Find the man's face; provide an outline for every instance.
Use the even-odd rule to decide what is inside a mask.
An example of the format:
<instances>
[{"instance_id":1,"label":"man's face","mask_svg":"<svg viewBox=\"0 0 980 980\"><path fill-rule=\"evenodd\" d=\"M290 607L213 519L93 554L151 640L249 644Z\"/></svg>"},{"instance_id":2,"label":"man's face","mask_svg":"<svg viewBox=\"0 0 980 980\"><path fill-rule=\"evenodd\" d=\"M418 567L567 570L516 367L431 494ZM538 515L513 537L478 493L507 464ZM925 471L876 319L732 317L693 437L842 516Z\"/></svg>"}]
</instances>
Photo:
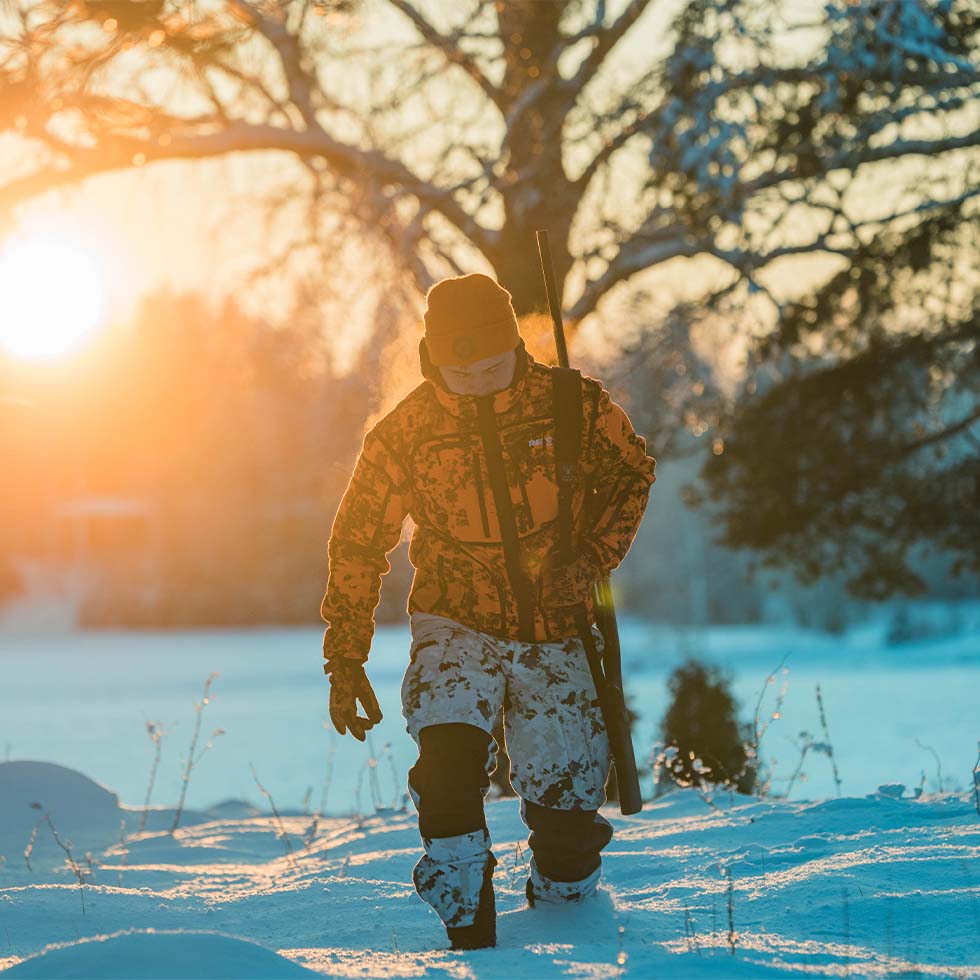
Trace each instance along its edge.
<instances>
[{"instance_id":1,"label":"man's face","mask_svg":"<svg viewBox=\"0 0 980 980\"><path fill-rule=\"evenodd\" d=\"M465 395L486 395L502 390L511 384L516 366L516 349L503 354L495 355L464 366L443 366L439 368L446 386L455 393Z\"/></svg>"}]
</instances>

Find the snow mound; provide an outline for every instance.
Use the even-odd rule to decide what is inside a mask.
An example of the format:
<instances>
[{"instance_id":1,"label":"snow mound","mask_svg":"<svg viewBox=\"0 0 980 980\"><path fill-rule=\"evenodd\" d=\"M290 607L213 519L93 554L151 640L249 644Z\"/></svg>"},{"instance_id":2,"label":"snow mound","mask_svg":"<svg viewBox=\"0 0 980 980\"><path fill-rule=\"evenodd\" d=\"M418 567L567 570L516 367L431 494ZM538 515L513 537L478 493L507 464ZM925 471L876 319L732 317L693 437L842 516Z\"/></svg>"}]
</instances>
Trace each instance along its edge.
<instances>
[{"instance_id":1,"label":"snow mound","mask_svg":"<svg viewBox=\"0 0 980 980\"><path fill-rule=\"evenodd\" d=\"M244 819L255 817L262 815L263 811L246 800L236 799L227 799L211 806L205 812L205 817L219 819L217 818L231 819L235 818Z\"/></svg>"},{"instance_id":2,"label":"snow mound","mask_svg":"<svg viewBox=\"0 0 980 980\"><path fill-rule=\"evenodd\" d=\"M22 853L36 824L47 813L62 839L76 842L107 842L118 836L121 817L117 795L81 773L56 764L32 761L0 762L0 854ZM63 854L55 843L48 827L41 827L35 844L34 855L40 861L57 853L59 861Z\"/></svg>"},{"instance_id":3,"label":"snow mound","mask_svg":"<svg viewBox=\"0 0 980 980\"><path fill-rule=\"evenodd\" d=\"M604 852L601 893L580 906L527 908L524 887L528 872L527 832L514 800L493 801L485 808L497 865L498 949L452 953L439 917L415 895L411 874L422 850L415 812L317 820L301 814L203 820L176 832L152 831L118 840L83 864L83 882L62 865L43 874L11 859L0 870L0 967L18 965L5 976L176 977L290 975L272 952L329 978L421 977L451 980L564 977L606 980L628 977L745 978L924 976L980 980L980 950L976 942L980 829L972 795L844 798L807 802L716 795L710 800L692 789L670 792L629 818L604 808L617 832ZM118 938L120 929L132 929L118 943L77 944L81 936ZM65 968L36 954L55 955L52 943L64 943ZM227 936L244 936L258 947L244 947Z\"/></svg>"},{"instance_id":4,"label":"snow mound","mask_svg":"<svg viewBox=\"0 0 980 980\"><path fill-rule=\"evenodd\" d=\"M280 978L315 976L311 971L255 943L212 932L162 931L147 930L124 932L51 947L0 973L3 978L50 978L54 980L98 977L107 980L164 978Z\"/></svg>"}]
</instances>

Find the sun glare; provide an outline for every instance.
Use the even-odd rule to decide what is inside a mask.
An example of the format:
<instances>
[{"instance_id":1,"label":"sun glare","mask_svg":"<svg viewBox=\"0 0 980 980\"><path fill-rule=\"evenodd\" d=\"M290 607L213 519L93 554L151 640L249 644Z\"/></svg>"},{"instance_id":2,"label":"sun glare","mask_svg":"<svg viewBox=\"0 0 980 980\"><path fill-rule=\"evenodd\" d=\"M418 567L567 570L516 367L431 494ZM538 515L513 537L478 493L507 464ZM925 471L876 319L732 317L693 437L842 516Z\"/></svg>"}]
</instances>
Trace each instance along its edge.
<instances>
[{"instance_id":1,"label":"sun glare","mask_svg":"<svg viewBox=\"0 0 980 980\"><path fill-rule=\"evenodd\" d=\"M102 258L79 241L57 235L32 235L9 240L0 252L0 346L16 357L34 360L49 359L70 353L84 344L103 323L106 304L106 288Z\"/></svg>"}]
</instances>

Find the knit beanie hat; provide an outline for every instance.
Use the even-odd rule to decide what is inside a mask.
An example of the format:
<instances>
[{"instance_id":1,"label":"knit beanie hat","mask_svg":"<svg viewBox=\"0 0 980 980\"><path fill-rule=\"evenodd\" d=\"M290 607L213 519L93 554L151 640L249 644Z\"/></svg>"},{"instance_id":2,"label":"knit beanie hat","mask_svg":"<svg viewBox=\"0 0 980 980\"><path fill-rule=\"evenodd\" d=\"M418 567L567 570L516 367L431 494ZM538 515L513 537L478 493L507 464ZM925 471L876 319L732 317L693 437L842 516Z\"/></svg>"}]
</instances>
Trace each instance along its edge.
<instances>
[{"instance_id":1,"label":"knit beanie hat","mask_svg":"<svg viewBox=\"0 0 980 980\"><path fill-rule=\"evenodd\" d=\"M427 295L427 306L424 316L426 346L432 363L438 366L463 366L514 349L520 342L517 319L511 301L511 294L488 276L477 273L443 280L431 287Z\"/></svg>"}]
</instances>

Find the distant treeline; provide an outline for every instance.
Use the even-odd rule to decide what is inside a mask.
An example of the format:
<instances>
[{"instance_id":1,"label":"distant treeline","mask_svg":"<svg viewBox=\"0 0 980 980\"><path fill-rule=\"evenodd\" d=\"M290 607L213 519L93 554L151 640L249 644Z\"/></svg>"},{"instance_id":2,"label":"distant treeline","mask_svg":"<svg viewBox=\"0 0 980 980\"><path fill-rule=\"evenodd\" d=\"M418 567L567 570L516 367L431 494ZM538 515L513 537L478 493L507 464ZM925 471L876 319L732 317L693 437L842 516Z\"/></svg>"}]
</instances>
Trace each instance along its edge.
<instances>
[{"instance_id":1,"label":"distant treeline","mask_svg":"<svg viewBox=\"0 0 980 980\"><path fill-rule=\"evenodd\" d=\"M199 297L162 293L147 299L131 323L111 330L80 361L25 371L22 364L4 363L1 385L18 396L18 409L7 412L0 435L6 472L0 552L6 558L8 594L16 588L15 569L27 560L50 569L52 581L76 568L85 592L81 615L85 624L176 626L315 621L326 568L326 539L373 401L369 387L356 371L340 377L311 322L299 317L291 327L275 328L247 317L231 301L215 311Z\"/></svg>"},{"instance_id":2,"label":"distant treeline","mask_svg":"<svg viewBox=\"0 0 980 980\"><path fill-rule=\"evenodd\" d=\"M278 328L245 316L232 301L215 310L199 297L162 292L146 300L130 324L112 329L76 363L30 369L0 361L0 388L6 397L0 439L6 478L0 516L0 598L19 589L17 569L29 561L58 579L74 569L84 593L80 614L85 625L176 627L319 622L318 611L327 569L326 546L331 523L369 419L399 394L380 388L377 344L350 370L339 373L325 345L318 318L298 315ZM843 628L858 607L831 578L805 589L763 570L751 577L752 554L719 546L710 512L685 506L684 485L696 475L701 459L696 453L683 459L661 458L650 508L638 541L614 581L624 611L675 623L740 622L787 619L822 628ZM403 618L412 571L403 545L393 556L377 619L384 622ZM643 427L649 399L658 397L640 373L613 386ZM948 580L943 562L920 563L933 595L957 598L965 588ZM656 457L664 437L654 426L649 448Z\"/></svg>"}]
</instances>

